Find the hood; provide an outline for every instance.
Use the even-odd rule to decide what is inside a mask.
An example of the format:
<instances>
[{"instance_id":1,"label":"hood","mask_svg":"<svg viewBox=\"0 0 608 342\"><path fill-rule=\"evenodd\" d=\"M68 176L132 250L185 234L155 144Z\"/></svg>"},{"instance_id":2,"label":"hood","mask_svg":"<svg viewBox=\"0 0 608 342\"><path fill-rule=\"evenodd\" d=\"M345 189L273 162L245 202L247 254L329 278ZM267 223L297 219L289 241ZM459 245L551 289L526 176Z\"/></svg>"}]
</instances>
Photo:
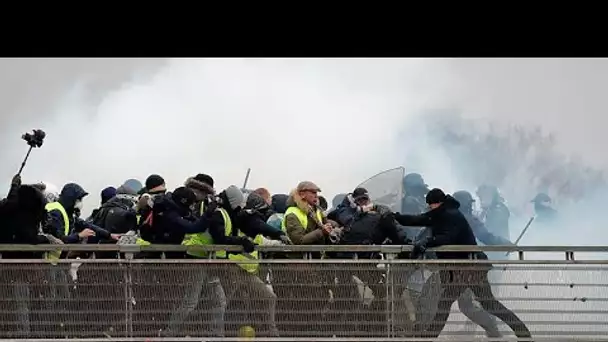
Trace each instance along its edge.
<instances>
[{"instance_id":1,"label":"hood","mask_svg":"<svg viewBox=\"0 0 608 342\"><path fill-rule=\"evenodd\" d=\"M185 181L184 186L194 191L197 195L198 196L200 192L201 197L205 197L208 195L214 195L215 193L214 187L204 182L198 180L193 177L190 177Z\"/></svg>"},{"instance_id":2,"label":"hood","mask_svg":"<svg viewBox=\"0 0 608 342\"><path fill-rule=\"evenodd\" d=\"M68 211L74 210L73 209L76 201L88 195L88 193L79 185L75 183L67 183L63 188L59 196L59 201L64 207Z\"/></svg>"},{"instance_id":3,"label":"hood","mask_svg":"<svg viewBox=\"0 0 608 342\"><path fill-rule=\"evenodd\" d=\"M287 209L287 203L289 196L290 195L282 194L276 194L272 196L272 203L271 205L273 210L277 213L279 213L284 214Z\"/></svg>"}]
</instances>

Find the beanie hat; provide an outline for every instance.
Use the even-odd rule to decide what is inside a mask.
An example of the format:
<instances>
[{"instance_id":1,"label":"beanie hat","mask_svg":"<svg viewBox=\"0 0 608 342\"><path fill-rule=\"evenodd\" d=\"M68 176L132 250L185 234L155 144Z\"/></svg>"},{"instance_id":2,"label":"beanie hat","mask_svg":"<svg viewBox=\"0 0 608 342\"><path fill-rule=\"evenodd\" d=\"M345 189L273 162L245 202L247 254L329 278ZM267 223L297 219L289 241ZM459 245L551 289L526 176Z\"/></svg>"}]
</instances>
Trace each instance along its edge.
<instances>
[{"instance_id":1,"label":"beanie hat","mask_svg":"<svg viewBox=\"0 0 608 342\"><path fill-rule=\"evenodd\" d=\"M193 178L196 180L200 182L208 184L210 187L214 187L214 181L212 177L206 174L198 174Z\"/></svg>"},{"instance_id":2,"label":"beanie hat","mask_svg":"<svg viewBox=\"0 0 608 342\"><path fill-rule=\"evenodd\" d=\"M196 202L196 197L194 193L191 189L184 187L179 187L172 192L171 199L177 204L185 208L190 206L191 205Z\"/></svg>"},{"instance_id":3,"label":"beanie hat","mask_svg":"<svg viewBox=\"0 0 608 342\"><path fill-rule=\"evenodd\" d=\"M427 193L426 198L426 203L429 204L434 204L441 203L445 202L447 198L445 194L441 189L435 188L434 188Z\"/></svg>"},{"instance_id":4,"label":"beanie hat","mask_svg":"<svg viewBox=\"0 0 608 342\"><path fill-rule=\"evenodd\" d=\"M104 189L103 189L101 193L101 203L103 204L105 203L112 198L116 196L117 192L116 188L112 187L108 187Z\"/></svg>"},{"instance_id":5,"label":"beanie hat","mask_svg":"<svg viewBox=\"0 0 608 342\"><path fill-rule=\"evenodd\" d=\"M354 200L363 199L369 199L369 195L367 190L365 188L359 187L353 191L352 196Z\"/></svg>"},{"instance_id":6,"label":"beanie hat","mask_svg":"<svg viewBox=\"0 0 608 342\"><path fill-rule=\"evenodd\" d=\"M224 190L224 192L229 203L231 209L234 210L238 208L238 207L243 208L245 207L245 197L243 193L237 186L233 185L230 186Z\"/></svg>"},{"instance_id":7,"label":"beanie hat","mask_svg":"<svg viewBox=\"0 0 608 342\"><path fill-rule=\"evenodd\" d=\"M145 182L145 188L149 191L157 187L164 185L165 183L164 179L161 176L154 174L148 177Z\"/></svg>"},{"instance_id":8,"label":"beanie hat","mask_svg":"<svg viewBox=\"0 0 608 342\"><path fill-rule=\"evenodd\" d=\"M255 192L248 195L246 201L246 208L249 209L261 210L269 207L268 205L262 196Z\"/></svg>"}]
</instances>

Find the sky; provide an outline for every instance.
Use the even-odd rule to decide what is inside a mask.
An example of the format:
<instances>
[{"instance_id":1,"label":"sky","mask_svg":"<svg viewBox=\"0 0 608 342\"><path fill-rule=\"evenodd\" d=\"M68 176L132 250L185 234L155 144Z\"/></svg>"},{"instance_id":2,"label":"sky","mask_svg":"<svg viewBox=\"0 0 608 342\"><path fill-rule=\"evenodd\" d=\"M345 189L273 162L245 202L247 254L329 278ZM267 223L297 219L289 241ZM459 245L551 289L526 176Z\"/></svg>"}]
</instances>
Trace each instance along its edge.
<instances>
[{"instance_id":1,"label":"sky","mask_svg":"<svg viewBox=\"0 0 608 342\"><path fill-rule=\"evenodd\" d=\"M608 60L599 59L201 59L141 60L113 59L0 60L0 71L4 76L0 81L0 140L4 145L0 175L9 185L11 176L17 171L28 147L19 135L34 128L45 129L47 136L43 147L33 151L23 174L24 182L48 181L60 187L67 182L78 182L91 194L85 202L85 209L92 209L98 202L101 189L110 185L117 186L130 177L144 181L149 174L156 173L164 177L169 188L180 186L187 177L206 172L215 178L216 188L221 189L231 184L242 185L247 168L252 168L248 188L266 187L273 193L286 193L304 179L317 183L329 200L336 193L350 191L362 181L383 170L399 166L423 173L428 184L452 191L471 186L456 178L441 149L425 138L422 120L433 111L449 109L467 118L489 120L503 124L540 125L557 136L559 149L565 153L581 155L585 162L601 168L608 167L608 159L601 149L608 139L604 133L605 112L608 108L603 91L608 80Z\"/></svg>"}]
</instances>

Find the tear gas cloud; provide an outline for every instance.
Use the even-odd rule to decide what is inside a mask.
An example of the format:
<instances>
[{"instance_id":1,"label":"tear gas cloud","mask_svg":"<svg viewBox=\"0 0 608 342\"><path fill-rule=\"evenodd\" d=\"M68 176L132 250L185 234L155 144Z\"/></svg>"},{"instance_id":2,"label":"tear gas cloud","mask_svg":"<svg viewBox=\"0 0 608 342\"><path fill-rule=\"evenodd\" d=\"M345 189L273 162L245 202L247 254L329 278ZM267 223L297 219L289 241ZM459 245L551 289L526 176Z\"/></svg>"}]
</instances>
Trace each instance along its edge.
<instances>
[{"instance_id":1,"label":"tear gas cloud","mask_svg":"<svg viewBox=\"0 0 608 342\"><path fill-rule=\"evenodd\" d=\"M608 64L605 60L409 59L228 59L183 60L176 59L145 71L145 78L131 78L132 70L124 71L124 80L110 89L92 89L85 76L75 77L43 112L35 115L23 105L3 114L3 164L0 173L7 180L14 173L27 146L17 138L22 132L38 126L48 133L42 150L34 152L24 172L24 182L46 180L59 185L71 181L77 181L91 193L85 204L89 210L98 203L100 189L132 177L144 180L150 173L158 173L166 179L169 188L177 187L189 176L202 172L214 176L218 190L230 184L241 185L247 168L252 167L249 187L265 186L273 193L287 192L303 179L317 182L329 201L335 193L350 191L359 183L379 171L401 165L409 172L421 172L428 184L452 191L466 189L472 192L487 175L469 177L489 162L477 158L464 147L458 153L442 136L446 129L474 136L490 133L488 122L508 133L511 124L518 124L528 131L541 124L544 132L555 134L556 165L567 164L572 153L580 155L578 162L601 170L608 165L600 147L606 139L603 134L603 113L608 106L601 91L608 80ZM512 221L512 235L514 240L527 216L525 205L540 188L531 180L538 169L529 167L529 159L518 159L508 170L500 186L510 206L517 208ZM584 221L552 228L537 237L533 234L521 241L525 244L607 244L608 240L600 213L589 212Z\"/></svg>"}]
</instances>

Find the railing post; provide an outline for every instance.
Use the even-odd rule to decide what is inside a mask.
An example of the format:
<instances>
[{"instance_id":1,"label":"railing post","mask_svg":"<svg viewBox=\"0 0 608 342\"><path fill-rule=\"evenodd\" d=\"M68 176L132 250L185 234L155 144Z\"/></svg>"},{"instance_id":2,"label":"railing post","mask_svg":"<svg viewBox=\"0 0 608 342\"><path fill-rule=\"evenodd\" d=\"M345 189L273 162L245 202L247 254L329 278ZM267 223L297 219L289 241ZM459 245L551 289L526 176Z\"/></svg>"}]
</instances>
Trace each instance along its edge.
<instances>
[{"instance_id":1,"label":"railing post","mask_svg":"<svg viewBox=\"0 0 608 342\"><path fill-rule=\"evenodd\" d=\"M396 259L397 254L393 253L385 253L386 258L385 262L386 272L386 306L387 336L388 338L392 338L394 336L395 322L395 304L394 277L393 266L392 261Z\"/></svg>"}]
</instances>

